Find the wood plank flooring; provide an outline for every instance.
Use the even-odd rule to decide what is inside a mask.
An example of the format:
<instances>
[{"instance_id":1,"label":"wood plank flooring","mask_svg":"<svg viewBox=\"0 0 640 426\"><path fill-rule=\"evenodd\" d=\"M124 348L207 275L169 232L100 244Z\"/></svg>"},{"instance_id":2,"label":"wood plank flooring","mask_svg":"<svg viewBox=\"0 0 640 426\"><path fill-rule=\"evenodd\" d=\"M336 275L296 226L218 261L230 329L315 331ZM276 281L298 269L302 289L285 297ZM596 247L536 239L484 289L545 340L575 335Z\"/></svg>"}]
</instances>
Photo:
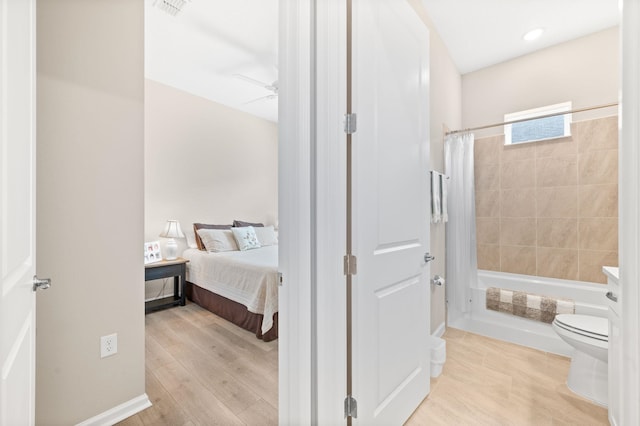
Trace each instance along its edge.
<instances>
[{"instance_id":1,"label":"wood plank flooring","mask_svg":"<svg viewBox=\"0 0 640 426\"><path fill-rule=\"evenodd\" d=\"M161 425L276 425L278 421L278 360L277 341L265 343L256 339L252 333L243 330L192 303L184 307L177 307L146 315L146 390L153 406L120 423L124 426ZM608 425L606 409L595 405L571 393L564 385L569 367L569 359L449 328L444 337L447 341L447 360L442 375L431 382L431 393L414 413L406 424L410 426L423 425Z\"/></svg>"},{"instance_id":2,"label":"wood plank flooring","mask_svg":"<svg viewBox=\"0 0 640 426\"><path fill-rule=\"evenodd\" d=\"M417 409L406 425L572 425L608 425L607 410L572 393L565 384L570 362L569 358L547 353L454 329L449 327L444 336L446 341L447 359L441 376L431 380L431 394Z\"/></svg>"},{"instance_id":3,"label":"wood plank flooring","mask_svg":"<svg viewBox=\"0 0 640 426\"><path fill-rule=\"evenodd\" d=\"M255 338L253 334L238 327L190 302L186 306L167 309L146 315L146 391L153 406L124 421L119 425L278 425L278 365L277 340L265 343Z\"/></svg>"}]
</instances>

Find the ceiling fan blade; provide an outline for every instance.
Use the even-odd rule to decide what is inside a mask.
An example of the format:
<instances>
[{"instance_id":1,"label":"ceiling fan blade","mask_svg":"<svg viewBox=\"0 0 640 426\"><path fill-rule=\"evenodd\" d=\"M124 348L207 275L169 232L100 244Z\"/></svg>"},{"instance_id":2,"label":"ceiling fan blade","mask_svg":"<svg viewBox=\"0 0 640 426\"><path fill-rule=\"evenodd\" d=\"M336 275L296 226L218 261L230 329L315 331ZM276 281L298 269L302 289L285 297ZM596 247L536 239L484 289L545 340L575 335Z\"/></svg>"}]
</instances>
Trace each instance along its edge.
<instances>
[{"instance_id":1,"label":"ceiling fan blade","mask_svg":"<svg viewBox=\"0 0 640 426\"><path fill-rule=\"evenodd\" d=\"M233 76L240 79L253 84L269 89L272 87L270 84L266 83L263 82L241 74L233 74Z\"/></svg>"},{"instance_id":2,"label":"ceiling fan blade","mask_svg":"<svg viewBox=\"0 0 640 426\"><path fill-rule=\"evenodd\" d=\"M277 98L277 95L275 94L272 94L264 96L242 103L245 105L257 102L263 100L269 100Z\"/></svg>"},{"instance_id":3,"label":"ceiling fan blade","mask_svg":"<svg viewBox=\"0 0 640 426\"><path fill-rule=\"evenodd\" d=\"M263 82L241 74L233 74L233 76L240 79L255 85L261 86L261 87L270 91L277 95L278 91L278 80L276 80L270 84L266 83Z\"/></svg>"}]
</instances>

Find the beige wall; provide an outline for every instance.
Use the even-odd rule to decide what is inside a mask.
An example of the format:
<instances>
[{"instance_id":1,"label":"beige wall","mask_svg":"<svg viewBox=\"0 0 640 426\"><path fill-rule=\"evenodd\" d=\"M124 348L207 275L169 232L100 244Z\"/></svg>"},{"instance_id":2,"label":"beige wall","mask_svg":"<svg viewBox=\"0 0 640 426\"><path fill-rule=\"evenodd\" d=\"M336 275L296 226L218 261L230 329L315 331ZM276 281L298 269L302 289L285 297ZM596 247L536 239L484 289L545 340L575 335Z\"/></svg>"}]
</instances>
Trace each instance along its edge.
<instances>
[{"instance_id":1,"label":"beige wall","mask_svg":"<svg viewBox=\"0 0 640 426\"><path fill-rule=\"evenodd\" d=\"M478 139L475 144L476 213L478 256L478 268L483 269L581 281L607 283L601 266L618 266L618 116L572 123L572 136L550 141L504 146L504 136L497 136Z\"/></svg>"},{"instance_id":2,"label":"beige wall","mask_svg":"<svg viewBox=\"0 0 640 426\"><path fill-rule=\"evenodd\" d=\"M474 72L463 75L462 80L463 103L462 108L462 127L466 128L504 122L504 114L572 100L574 108L578 108L614 102L618 101L619 87L619 28L615 27L545 49L499 64ZM574 120L581 120L615 114L616 109L610 109L605 113L599 112L574 116ZM502 133L501 126L492 129L475 132L477 138Z\"/></svg>"},{"instance_id":3,"label":"beige wall","mask_svg":"<svg viewBox=\"0 0 640 426\"><path fill-rule=\"evenodd\" d=\"M277 124L147 79L145 83L145 241L161 240L158 236L168 219L177 219L186 233L194 222L229 224L235 219L275 224L277 217ZM147 286L147 297L157 297L158 286L151 284ZM179 250L186 248L185 239L179 242Z\"/></svg>"},{"instance_id":4,"label":"beige wall","mask_svg":"<svg viewBox=\"0 0 640 426\"><path fill-rule=\"evenodd\" d=\"M455 129L461 127L461 77L449 54L447 49L419 0L409 0L429 29L430 35L430 122L431 169L444 172L444 159L443 154L444 142L444 128ZM431 252L436 258L431 264L431 276L438 275L445 277L445 225L441 224L431 225ZM445 321L446 312L444 287L431 286L431 332L436 331Z\"/></svg>"},{"instance_id":5,"label":"beige wall","mask_svg":"<svg viewBox=\"0 0 640 426\"><path fill-rule=\"evenodd\" d=\"M37 295L36 424L71 426L145 393L144 312L142 307L144 271L141 251L143 236L143 0L88 1L84 0L37 0L37 271L40 276L53 278L52 288ZM118 354L100 359L100 336L118 333Z\"/></svg>"}]
</instances>

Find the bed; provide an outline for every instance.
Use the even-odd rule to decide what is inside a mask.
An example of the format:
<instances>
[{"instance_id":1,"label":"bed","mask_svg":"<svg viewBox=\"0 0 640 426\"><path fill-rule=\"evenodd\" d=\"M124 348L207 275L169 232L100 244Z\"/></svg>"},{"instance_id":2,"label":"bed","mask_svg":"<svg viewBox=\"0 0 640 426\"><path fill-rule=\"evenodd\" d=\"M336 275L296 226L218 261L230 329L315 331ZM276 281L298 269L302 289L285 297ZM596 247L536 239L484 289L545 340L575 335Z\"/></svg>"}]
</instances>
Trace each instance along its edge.
<instances>
[{"instance_id":1,"label":"bed","mask_svg":"<svg viewBox=\"0 0 640 426\"><path fill-rule=\"evenodd\" d=\"M264 341L270 341L278 338L278 245L272 245L244 251L209 252L193 248L187 249L181 257L190 260L187 264L186 296L192 301L221 317L251 332Z\"/></svg>"}]
</instances>

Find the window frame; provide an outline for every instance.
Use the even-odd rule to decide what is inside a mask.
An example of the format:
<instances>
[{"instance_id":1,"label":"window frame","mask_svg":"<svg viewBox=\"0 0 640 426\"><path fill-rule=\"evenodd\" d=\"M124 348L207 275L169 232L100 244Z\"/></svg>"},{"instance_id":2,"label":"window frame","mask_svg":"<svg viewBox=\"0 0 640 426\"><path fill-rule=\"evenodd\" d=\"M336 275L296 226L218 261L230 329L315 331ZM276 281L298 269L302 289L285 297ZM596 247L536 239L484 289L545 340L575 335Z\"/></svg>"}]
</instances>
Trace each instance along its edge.
<instances>
[{"instance_id":1,"label":"window frame","mask_svg":"<svg viewBox=\"0 0 640 426\"><path fill-rule=\"evenodd\" d=\"M572 101L559 103L535 108L506 114L504 116L504 122L509 124L504 124L504 145L514 145L559 139L571 136L571 131L572 113L569 112L572 110ZM548 118L544 116L564 112L568 112L563 115L564 125L563 135L549 137L515 142L512 141L512 131L513 121L540 118Z\"/></svg>"}]
</instances>

